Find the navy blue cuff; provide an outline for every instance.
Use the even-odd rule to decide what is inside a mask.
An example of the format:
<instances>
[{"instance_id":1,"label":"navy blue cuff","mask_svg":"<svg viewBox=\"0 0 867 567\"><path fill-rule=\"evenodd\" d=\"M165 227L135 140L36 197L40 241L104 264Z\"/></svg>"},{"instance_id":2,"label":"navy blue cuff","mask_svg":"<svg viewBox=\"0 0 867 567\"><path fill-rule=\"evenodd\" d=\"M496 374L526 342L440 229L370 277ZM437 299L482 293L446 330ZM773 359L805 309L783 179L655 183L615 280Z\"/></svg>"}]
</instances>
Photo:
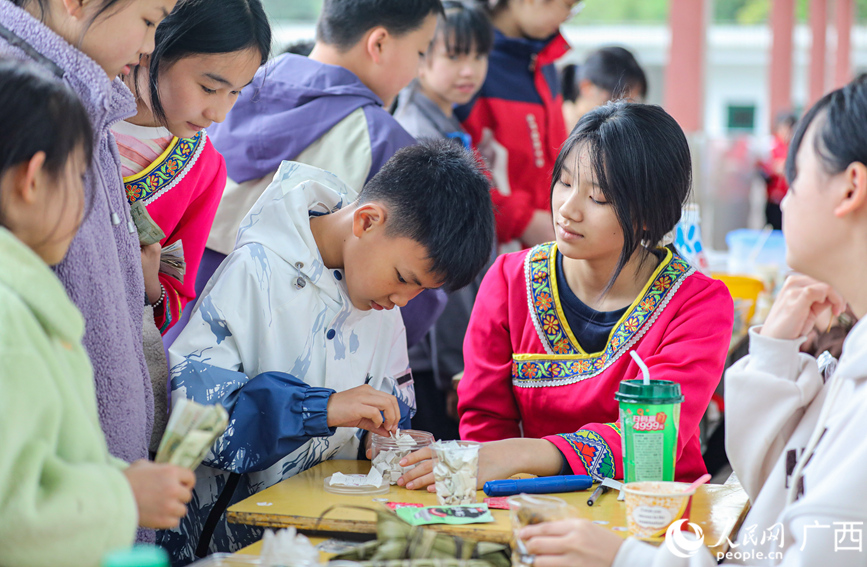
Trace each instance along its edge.
<instances>
[{"instance_id":1,"label":"navy blue cuff","mask_svg":"<svg viewBox=\"0 0 867 567\"><path fill-rule=\"evenodd\" d=\"M302 411L304 432L305 436L314 437L324 437L333 435L337 429L328 426L328 420L327 407L329 398L336 391L328 388L311 387L306 390L301 406Z\"/></svg>"}]
</instances>

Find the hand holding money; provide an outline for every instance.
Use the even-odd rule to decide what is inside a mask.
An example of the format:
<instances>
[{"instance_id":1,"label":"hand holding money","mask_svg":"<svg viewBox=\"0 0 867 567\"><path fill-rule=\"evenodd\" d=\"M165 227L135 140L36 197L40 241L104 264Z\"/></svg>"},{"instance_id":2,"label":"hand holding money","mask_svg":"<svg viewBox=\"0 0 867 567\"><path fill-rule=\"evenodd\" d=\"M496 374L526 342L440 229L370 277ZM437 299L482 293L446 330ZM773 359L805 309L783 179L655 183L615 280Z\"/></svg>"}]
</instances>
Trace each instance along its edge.
<instances>
[{"instance_id":1,"label":"hand holding money","mask_svg":"<svg viewBox=\"0 0 867 567\"><path fill-rule=\"evenodd\" d=\"M187 512L186 505L192 498L192 490L195 484L195 476L192 471L167 464L159 464L139 459L123 471L133 493L139 516L139 524L143 527L158 529L170 529L176 527Z\"/></svg>"},{"instance_id":2,"label":"hand holding money","mask_svg":"<svg viewBox=\"0 0 867 567\"><path fill-rule=\"evenodd\" d=\"M159 227L150 215L142 201L136 201L130 207L130 213L138 233L140 244L143 246L159 243L166 236L162 229Z\"/></svg>"},{"instance_id":3,"label":"hand holding money","mask_svg":"<svg viewBox=\"0 0 867 567\"><path fill-rule=\"evenodd\" d=\"M158 449L156 463L170 463L194 470L204 459L214 442L225 430L228 424L228 413L221 405L203 405L182 397L175 402L165 433Z\"/></svg>"}]
</instances>

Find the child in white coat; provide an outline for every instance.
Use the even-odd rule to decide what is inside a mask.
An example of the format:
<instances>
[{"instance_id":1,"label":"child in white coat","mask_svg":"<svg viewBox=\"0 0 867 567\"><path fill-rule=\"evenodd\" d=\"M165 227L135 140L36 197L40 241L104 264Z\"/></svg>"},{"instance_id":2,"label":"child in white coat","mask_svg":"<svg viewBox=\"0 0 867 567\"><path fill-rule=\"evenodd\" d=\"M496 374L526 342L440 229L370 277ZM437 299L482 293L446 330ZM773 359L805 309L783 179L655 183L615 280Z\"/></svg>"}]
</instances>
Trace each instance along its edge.
<instances>
[{"instance_id":1,"label":"child in white coat","mask_svg":"<svg viewBox=\"0 0 867 567\"><path fill-rule=\"evenodd\" d=\"M350 188L329 172L296 162L285 162L243 222L233 251L214 274L192 312L189 323L170 349L173 400L182 397L209 404L220 403L230 412L230 425L196 473L201 481L190 508L193 521L183 523L174 538L160 540L178 558L191 559L196 546L204 554L210 534L201 525L214 525L211 551L234 551L253 542L259 534L245 526L216 522L221 516L219 494L237 501L331 458L357 458L367 431L386 435L398 427L407 428L415 406L412 377L408 370L406 334L399 310L424 289L463 287L473 280L486 262L493 245L493 215L487 178L471 153L445 140L402 148L365 186L356 200L350 200Z\"/></svg>"}]
</instances>

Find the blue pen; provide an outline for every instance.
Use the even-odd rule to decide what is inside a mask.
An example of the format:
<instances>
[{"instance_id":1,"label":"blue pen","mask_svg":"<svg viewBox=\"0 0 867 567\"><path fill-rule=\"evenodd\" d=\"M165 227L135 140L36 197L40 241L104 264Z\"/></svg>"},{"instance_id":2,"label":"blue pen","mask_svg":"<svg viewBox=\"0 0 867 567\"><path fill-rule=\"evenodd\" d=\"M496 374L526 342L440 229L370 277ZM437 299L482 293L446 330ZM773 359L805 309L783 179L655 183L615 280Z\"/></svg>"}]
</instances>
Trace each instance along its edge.
<instances>
[{"instance_id":1,"label":"blue pen","mask_svg":"<svg viewBox=\"0 0 867 567\"><path fill-rule=\"evenodd\" d=\"M500 480L486 482L483 489L486 495L493 497L498 496L508 496L522 493L535 494L540 494L570 492L585 490L592 486L593 482L591 476L581 475L543 477L524 479Z\"/></svg>"}]
</instances>

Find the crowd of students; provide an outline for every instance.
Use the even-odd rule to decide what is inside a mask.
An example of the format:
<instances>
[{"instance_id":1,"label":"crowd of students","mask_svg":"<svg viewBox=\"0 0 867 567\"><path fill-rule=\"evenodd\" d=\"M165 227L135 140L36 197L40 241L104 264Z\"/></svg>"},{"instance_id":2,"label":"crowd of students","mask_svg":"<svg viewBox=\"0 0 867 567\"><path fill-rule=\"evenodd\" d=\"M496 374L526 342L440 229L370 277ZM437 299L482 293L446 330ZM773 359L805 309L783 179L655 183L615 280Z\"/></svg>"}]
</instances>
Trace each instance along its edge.
<instances>
[{"instance_id":1,"label":"crowd of students","mask_svg":"<svg viewBox=\"0 0 867 567\"><path fill-rule=\"evenodd\" d=\"M180 566L212 551L236 551L261 537L261 530L225 522L225 507L328 459L369 457L370 438L414 425L445 437L483 441L479 483L520 473L623 477L616 390L620 381L640 374L628 352L637 350L655 378L678 381L686 397L680 417L675 478L689 482L704 474L698 424L723 373L732 327L732 301L724 285L697 272L667 241L690 194L692 167L686 136L661 107L643 104L647 82L634 57L622 48L602 48L565 79L566 108L555 63L569 48L558 30L581 3L567 0L325 0L310 53L271 56L271 29L260 0L0 0L0 565L97 565L106 552L140 541L160 543ZM813 564L836 546L832 535L797 532L814 521L864 521L850 476L865 459L858 433L864 341L856 323L832 378L797 347L827 313L867 313L859 265L867 265L867 140L860 126L867 112L867 84L857 81L824 97L797 125L785 167L790 189L781 205L792 275L763 326L750 331L750 355L727 372L727 452L751 500L754 521L785 526L783 564ZM539 566L656 564L710 565L709 553L684 559L579 519L527 527L528 548ZM195 472L151 461L173 401L183 398L226 407L231 424ZM430 451L421 449L402 464L418 464L398 481L409 489L434 488ZM142 222L163 234L156 243L142 240Z\"/></svg>"}]
</instances>

